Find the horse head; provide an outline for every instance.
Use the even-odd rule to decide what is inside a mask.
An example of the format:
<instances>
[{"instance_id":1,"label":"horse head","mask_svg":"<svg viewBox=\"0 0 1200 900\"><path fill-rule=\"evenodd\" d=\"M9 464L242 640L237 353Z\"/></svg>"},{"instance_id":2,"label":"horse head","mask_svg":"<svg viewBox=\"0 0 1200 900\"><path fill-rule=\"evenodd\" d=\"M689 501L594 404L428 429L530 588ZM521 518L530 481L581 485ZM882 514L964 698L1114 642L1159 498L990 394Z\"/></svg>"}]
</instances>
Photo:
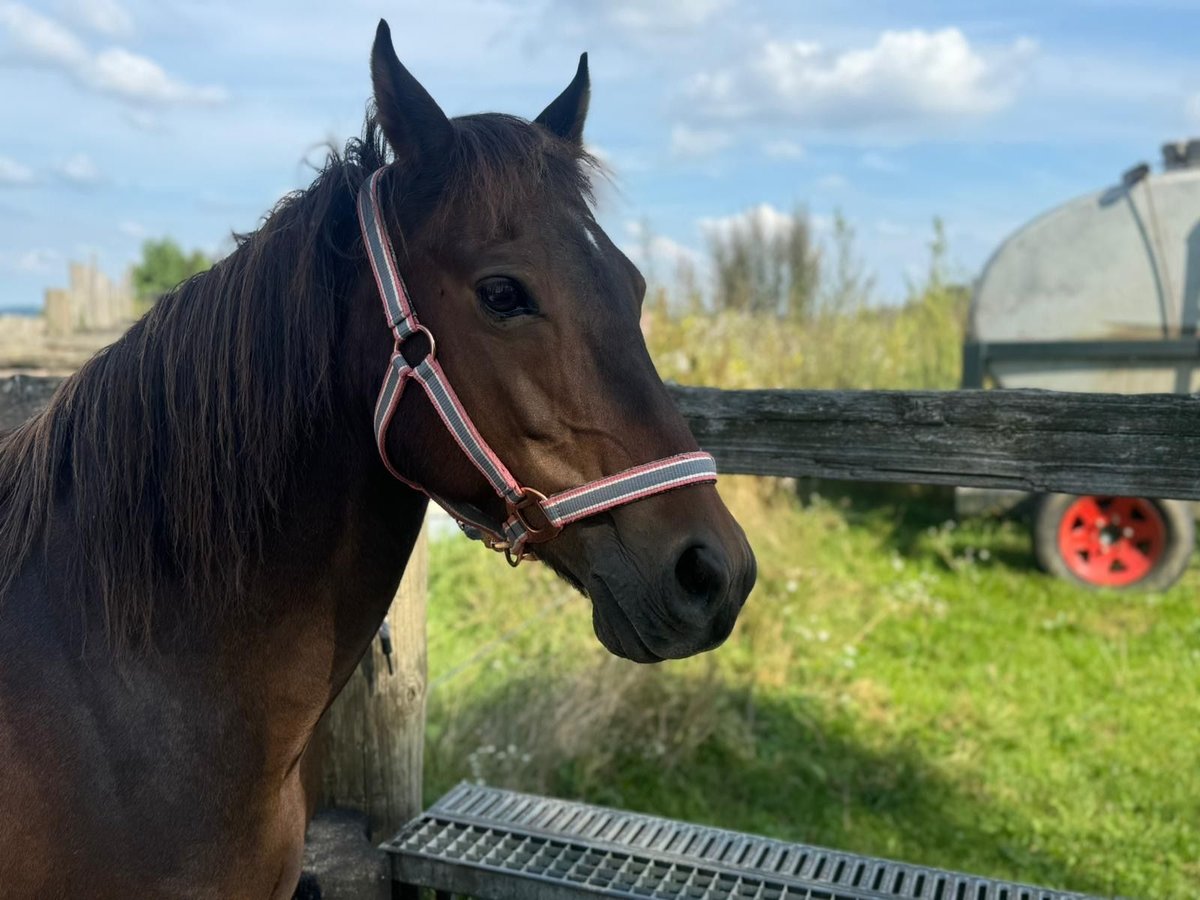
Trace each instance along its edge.
<instances>
[{"instance_id":1,"label":"horse head","mask_svg":"<svg viewBox=\"0 0 1200 900\"><path fill-rule=\"evenodd\" d=\"M492 457L525 498L549 496L664 460L693 460L703 455L653 367L639 325L646 280L597 223L592 211L590 176L596 167L582 140L590 87L585 54L570 85L532 121L493 113L449 118L396 57L386 23L381 22L371 57L376 119L395 158L379 175L366 211L394 252L399 288L412 308L412 327L392 333L379 310L383 281L365 291L351 334L360 344L361 384L373 399L384 380L434 357L455 394L448 416L459 410L483 448L474 463L445 415L431 401L431 388L387 394L379 440L382 462L400 478L430 494L462 519L499 523L514 520L514 499L486 473ZM537 556L592 600L595 634L612 653L642 662L682 657L713 648L727 637L755 579L755 559L742 531L708 478L639 492L633 481L628 500L550 530L537 501L516 516L547 540L535 545Z\"/></svg>"}]
</instances>

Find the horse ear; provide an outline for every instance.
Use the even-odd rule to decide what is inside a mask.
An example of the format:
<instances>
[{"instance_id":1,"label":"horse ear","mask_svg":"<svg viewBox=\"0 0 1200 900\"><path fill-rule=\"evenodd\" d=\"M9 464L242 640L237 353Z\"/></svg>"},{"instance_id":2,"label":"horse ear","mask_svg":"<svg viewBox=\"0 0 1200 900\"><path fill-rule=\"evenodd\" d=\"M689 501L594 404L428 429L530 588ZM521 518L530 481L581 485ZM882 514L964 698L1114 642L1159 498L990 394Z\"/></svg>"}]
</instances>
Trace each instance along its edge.
<instances>
[{"instance_id":1,"label":"horse ear","mask_svg":"<svg viewBox=\"0 0 1200 900\"><path fill-rule=\"evenodd\" d=\"M586 52L581 55L576 73L571 83L534 121L553 133L575 144L582 144L582 135L590 97L590 82L588 70L588 58Z\"/></svg>"},{"instance_id":2,"label":"horse ear","mask_svg":"<svg viewBox=\"0 0 1200 900\"><path fill-rule=\"evenodd\" d=\"M377 120L398 161L404 165L412 165L418 162L438 159L452 140L453 126L433 98L399 61L394 49L388 24L382 18L379 23L371 55L371 69Z\"/></svg>"}]
</instances>

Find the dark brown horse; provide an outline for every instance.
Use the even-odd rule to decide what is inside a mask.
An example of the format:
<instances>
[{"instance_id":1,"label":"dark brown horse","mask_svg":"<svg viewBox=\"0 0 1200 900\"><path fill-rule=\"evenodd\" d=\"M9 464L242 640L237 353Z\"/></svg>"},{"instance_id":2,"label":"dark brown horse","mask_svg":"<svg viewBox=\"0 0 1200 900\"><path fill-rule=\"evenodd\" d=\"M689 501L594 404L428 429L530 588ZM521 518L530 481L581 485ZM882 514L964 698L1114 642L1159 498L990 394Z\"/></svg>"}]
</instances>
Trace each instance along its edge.
<instances>
[{"instance_id":1,"label":"dark brown horse","mask_svg":"<svg viewBox=\"0 0 1200 900\"><path fill-rule=\"evenodd\" d=\"M421 319L438 337L440 359L482 434L521 482L554 491L696 446L649 360L638 326L644 280L596 224L589 207L589 161L581 137L588 96L586 66L534 123L493 113L449 120L399 62L382 23L372 55L376 113L361 138L333 156L310 188L284 200L227 259L179 287L124 336L65 382L46 411L0 441L0 892L4 898L289 897L299 873L306 816L299 762L321 715L349 677L384 617L422 522L426 498L388 475L372 440L372 409L392 348L356 219L355 194L367 175L385 165L386 225ZM752 551L710 484L673 490L571 525L537 554L592 599L596 634L611 652L642 662L687 656L724 640L755 578ZM385 449L399 473L439 495L503 516L497 497L461 453L419 390L404 394Z\"/></svg>"}]
</instances>

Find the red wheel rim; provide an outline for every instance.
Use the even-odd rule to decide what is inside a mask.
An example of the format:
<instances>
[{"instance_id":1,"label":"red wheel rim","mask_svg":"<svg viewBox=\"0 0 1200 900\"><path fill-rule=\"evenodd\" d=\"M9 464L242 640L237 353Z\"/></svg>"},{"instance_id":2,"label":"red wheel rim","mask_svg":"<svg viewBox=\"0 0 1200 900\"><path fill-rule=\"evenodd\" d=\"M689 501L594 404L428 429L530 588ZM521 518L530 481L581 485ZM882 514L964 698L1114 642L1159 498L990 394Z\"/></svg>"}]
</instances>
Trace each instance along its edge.
<instances>
[{"instance_id":1,"label":"red wheel rim","mask_svg":"<svg viewBox=\"0 0 1200 900\"><path fill-rule=\"evenodd\" d=\"M1072 574L1090 584L1109 587L1127 586L1144 578L1155 568L1166 547L1167 526L1160 512L1152 502L1142 498L1082 496L1076 499L1066 510L1059 524L1058 545L1060 554Z\"/></svg>"}]
</instances>

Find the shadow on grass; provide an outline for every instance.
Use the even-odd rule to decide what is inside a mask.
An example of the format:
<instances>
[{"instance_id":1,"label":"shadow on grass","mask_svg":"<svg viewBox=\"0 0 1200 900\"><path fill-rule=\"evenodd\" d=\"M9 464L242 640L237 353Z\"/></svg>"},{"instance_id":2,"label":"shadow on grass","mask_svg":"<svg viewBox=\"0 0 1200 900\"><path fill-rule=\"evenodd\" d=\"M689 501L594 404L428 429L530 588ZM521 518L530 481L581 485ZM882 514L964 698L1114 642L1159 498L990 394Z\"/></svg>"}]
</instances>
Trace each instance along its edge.
<instances>
[{"instance_id":1,"label":"shadow on grass","mask_svg":"<svg viewBox=\"0 0 1200 900\"><path fill-rule=\"evenodd\" d=\"M849 524L870 527L885 538L885 544L902 556L913 559L924 558L947 570L951 568L943 558L929 548L925 538L930 529L939 529L952 522L961 535L976 533L987 523L998 518L1015 520L1027 527L1028 509L1024 504L1000 517L981 516L968 518L964 523L957 521L953 488L933 486L807 480L797 486L802 503L814 493L838 507ZM1018 546L992 540L986 544L992 561L1017 571L1036 571L1037 567L1031 545L1027 539ZM952 543L958 543L969 538L953 538Z\"/></svg>"},{"instance_id":2,"label":"shadow on grass","mask_svg":"<svg viewBox=\"0 0 1200 900\"><path fill-rule=\"evenodd\" d=\"M987 794L984 786L953 779L925 760L915 744L876 740L868 718L787 698L756 697L749 689L732 687L713 674L703 679L673 674L669 669L609 665L596 672L508 681L486 689L454 710L431 705L427 777L430 800L463 778L870 855L1085 892L1101 890L1092 876L1042 848L1034 825Z\"/></svg>"}]
</instances>

